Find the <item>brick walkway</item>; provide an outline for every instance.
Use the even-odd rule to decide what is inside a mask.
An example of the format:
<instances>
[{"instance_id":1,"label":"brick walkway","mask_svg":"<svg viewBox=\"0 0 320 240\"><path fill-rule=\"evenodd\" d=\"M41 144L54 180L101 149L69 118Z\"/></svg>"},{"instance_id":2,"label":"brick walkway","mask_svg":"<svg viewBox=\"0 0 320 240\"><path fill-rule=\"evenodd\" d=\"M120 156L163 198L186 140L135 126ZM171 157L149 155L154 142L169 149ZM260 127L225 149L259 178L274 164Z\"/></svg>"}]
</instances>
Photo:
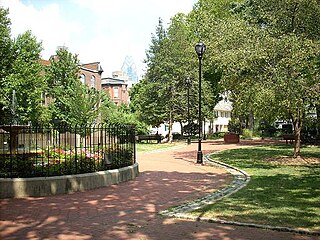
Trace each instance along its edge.
<instances>
[{"instance_id":1,"label":"brick walkway","mask_svg":"<svg viewBox=\"0 0 320 240\"><path fill-rule=\"evenodd\" d=\"M8 199L0 200L1 207L0 212L0 239L138 239L142 240L183 239L280 239L318 239L313 237L253 228L239 227L219 224L167 218L158 215L157 213L168 208L194 199L225 186L231 181L231 177L224 170L195 164L197 144L192 145L168 151L161 151L152 153L138 154L138 160L141 174L135 180L105 188L65 195L37 198L15 199ZM218 141L207 142L203 143L203 152L207 153L223 149L249 146L258 142L243 143L239 145L225 145Z\"/></svg>"}]
</instances>

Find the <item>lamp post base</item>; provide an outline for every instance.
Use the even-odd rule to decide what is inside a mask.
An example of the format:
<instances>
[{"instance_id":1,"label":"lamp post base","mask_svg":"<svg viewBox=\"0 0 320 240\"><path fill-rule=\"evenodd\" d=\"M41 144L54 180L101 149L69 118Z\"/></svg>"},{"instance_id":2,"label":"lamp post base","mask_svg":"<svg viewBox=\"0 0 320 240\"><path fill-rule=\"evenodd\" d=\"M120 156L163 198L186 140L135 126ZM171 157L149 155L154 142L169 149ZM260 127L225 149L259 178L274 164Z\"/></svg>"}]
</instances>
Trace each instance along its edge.
<instances>
[{"instance_id":1,"label":"lamp post base","mask_svg":"<svg viewBox=\"0 0 320 240\"><path fill-rule=\"evenodd\" d=\"M191 143L191 139L192 138L188 137L187 142L188 145L192 144Z\"/></svg>"},{"instance_id":2,"label":"lamp post base","mask_svg":"<svg viewBox=\"0 0 320 240\"><path fill-rule=\"evenodd\" d=\"M198 151L197 154L197 162L198 164L202 164L203 162L203 155L202 151Z\"/></svg>"}]
</instances>

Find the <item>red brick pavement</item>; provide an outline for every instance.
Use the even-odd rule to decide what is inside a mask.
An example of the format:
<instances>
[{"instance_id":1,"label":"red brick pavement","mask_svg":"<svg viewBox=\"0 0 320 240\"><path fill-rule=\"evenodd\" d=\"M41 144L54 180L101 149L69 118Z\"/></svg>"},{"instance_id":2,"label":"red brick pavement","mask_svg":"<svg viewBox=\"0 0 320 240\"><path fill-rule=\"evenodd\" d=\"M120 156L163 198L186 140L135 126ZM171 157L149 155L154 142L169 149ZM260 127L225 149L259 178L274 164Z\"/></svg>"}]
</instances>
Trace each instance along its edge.
<instances>
[{"instance_id":1,"label":"red brick pavement","mask_svg":"<svg viewBox=\"0 0 320 240\"><path fill-rule=\"evenodd\" d=\"M165 209L202 196L207 192L211 192L224 186L231 181L231 177L223 170L208 166L202 166L195 164L197 144L194 144L173 150L141 154L137 154L141 173L135 180L105 188L65 195L36 198L14 199L6 199L0 200L1 207L0 216L0 239L138 239L143 240L182 239L219 239L223 240L234 239L318 239L314 237L254 228L240 227L219 224L167 218L157 215L158 212ZM242 147L248 145L257 144L257 142L243 143L239 145L225 145L217 141L203 142L203 149L204 153L230 148Z\"/></svg>"}]
</instances>

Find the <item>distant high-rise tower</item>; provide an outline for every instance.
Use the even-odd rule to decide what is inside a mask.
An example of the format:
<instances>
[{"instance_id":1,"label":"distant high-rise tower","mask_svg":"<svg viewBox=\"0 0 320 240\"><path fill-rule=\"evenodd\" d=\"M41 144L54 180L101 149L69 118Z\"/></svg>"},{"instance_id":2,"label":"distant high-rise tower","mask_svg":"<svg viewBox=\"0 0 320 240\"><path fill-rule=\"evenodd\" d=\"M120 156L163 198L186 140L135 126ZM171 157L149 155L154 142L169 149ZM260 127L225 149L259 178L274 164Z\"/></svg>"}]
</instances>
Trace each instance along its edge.
<instances>
[{"instance_id":1,"label":"distant high-rise tower","mask_svg":"<svg viewBox=\"0 0 320 240\"><path fill-rule=\"evenodd\" d=\"M121 69L128 77L129 85L133 86L132 85L137 83L138 81L137 71L136 66L134 62L132 57L130 56L126 56L123 64Z\"/></svg>"}]
</instances>

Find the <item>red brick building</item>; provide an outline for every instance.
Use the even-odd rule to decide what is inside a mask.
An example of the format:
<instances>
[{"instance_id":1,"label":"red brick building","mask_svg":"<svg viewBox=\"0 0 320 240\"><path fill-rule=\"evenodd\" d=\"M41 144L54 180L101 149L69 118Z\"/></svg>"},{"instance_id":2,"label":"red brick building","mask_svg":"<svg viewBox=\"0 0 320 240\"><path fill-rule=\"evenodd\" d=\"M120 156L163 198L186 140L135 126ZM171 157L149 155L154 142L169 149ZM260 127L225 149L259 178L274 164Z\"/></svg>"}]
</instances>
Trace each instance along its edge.
<instances>
[{"instance_id":1,"label":"red brick building","mask_svg":"<svg viewBox=\"0 0 320 240\"><path fill-rule=\"evenodd\" d=\"M125 80L112 78L103 78L102 81L102 89L109 95L111 100L117 105L124 104L128 104L128 97L129 99L128 92L128 84Z\"/></svg>"},{"instance_id":2,"label":"red brick building","mask_svg":"<svg viewBox=\"0 0 320 240\"><path fill-rule=\"evenodd\" d=\"M128 87L128 77L121 71L117 71L113 72L113 77L103 78L102 77L103 70L99 62L93 62L91 63L79 64L79 75L80 81L90 87L92 87L98 90L104 90L110 97L113 102L118 105L123 104L128 104L129 100ZM41 60L41 63L46 66L50 66L50 61L46 60ZM44 96L44 105L47 105L50 100Z\"/></svg>"},{"instance_id":3,"label":"red brick building","mask_svg":"<svg viewBox=\"0 0 320 240\"><path fill-rule=\"evenodd\" d=\"M94 63L81 64L80 67L80 71L79 76L80 74L80 80L82 83L94 88L98 90L101 90L101 77L103 70L100 64L100 62L92 62Z\"/></svg>"}]
</instances>

